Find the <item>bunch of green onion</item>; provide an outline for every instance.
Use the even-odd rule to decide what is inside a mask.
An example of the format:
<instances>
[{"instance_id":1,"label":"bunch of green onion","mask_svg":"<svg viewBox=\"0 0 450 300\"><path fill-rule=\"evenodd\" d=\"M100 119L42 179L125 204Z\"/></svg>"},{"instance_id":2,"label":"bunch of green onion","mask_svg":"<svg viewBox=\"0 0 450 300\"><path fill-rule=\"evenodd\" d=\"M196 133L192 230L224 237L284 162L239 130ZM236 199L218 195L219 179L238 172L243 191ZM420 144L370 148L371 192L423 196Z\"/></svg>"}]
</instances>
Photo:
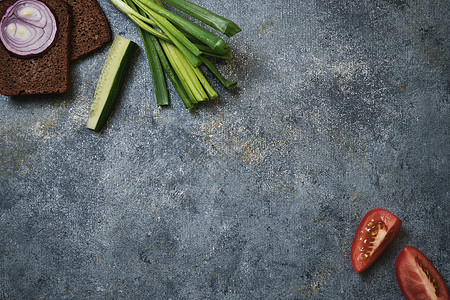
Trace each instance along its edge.
<instances>
[{"instance_id":1,"label":"bunch of green onion","mask_svg":"<svg viewBox=\"0 0 450 300\"><path fill-rule=\"evenodd\" d=\"M207 67L227 89L235 86L236 82L225 79L207 56L228 59L232 58L231 50L223 39L188 19L170 10L166 9L160 0L110 0L116 7L138 25L149 63L154 84L157 104L161 106L169 105L169 97L164 72L168 77L187 109L193 108L196 103L217 98L218 94L211 86L199 68L201 64ZM235 23L200 6L185 0L163 0L168 4L224 34L229 38L242 30Z\"/></svg>"}]
</instances>

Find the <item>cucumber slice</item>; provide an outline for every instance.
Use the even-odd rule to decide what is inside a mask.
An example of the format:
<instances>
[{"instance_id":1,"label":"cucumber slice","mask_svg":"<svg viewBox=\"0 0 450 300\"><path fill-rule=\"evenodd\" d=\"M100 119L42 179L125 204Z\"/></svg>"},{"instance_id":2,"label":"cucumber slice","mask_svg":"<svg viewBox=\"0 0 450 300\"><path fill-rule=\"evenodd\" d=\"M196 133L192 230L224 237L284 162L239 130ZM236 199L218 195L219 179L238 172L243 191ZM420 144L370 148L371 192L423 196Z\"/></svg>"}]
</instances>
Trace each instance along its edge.
<instances>
[{"instance_id":1,"label":"cucumber slice","mask_svg":"<svg viewBox=\"0 0 450 300\"><path fill-rule=\"evenodd\" d=\"M87 122L87 128L98 131L104 126L109 116L120 93L126 74L126 72L129 67L134 54L137 49L137 44L121 36L116 36L111 46L106 59L96 88L92 105L91 104L90 116Z\"/></svg>"}]
</instances>

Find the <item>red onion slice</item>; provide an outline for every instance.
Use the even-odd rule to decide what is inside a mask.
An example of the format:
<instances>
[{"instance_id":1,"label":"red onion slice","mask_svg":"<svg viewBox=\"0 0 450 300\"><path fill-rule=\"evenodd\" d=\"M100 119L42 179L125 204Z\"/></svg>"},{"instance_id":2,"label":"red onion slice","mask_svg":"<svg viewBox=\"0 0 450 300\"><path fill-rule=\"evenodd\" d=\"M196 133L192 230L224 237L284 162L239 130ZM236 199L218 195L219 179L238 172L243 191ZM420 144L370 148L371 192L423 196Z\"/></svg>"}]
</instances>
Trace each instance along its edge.
<instances>
[{"instance_id":1,"label":"red onion slice","mask_svg":"<svg viewBox=\"0 0 450 300\"><path fill-rule=\"evenodd\" d=\"M35 0L18 0L7 9L0 21L0 39L7 50L16 55L25 58L38 56L50 48L55 43L57 31L57 26L55 17L49 8L42 2Z\"/></svg>"}]
</instances>

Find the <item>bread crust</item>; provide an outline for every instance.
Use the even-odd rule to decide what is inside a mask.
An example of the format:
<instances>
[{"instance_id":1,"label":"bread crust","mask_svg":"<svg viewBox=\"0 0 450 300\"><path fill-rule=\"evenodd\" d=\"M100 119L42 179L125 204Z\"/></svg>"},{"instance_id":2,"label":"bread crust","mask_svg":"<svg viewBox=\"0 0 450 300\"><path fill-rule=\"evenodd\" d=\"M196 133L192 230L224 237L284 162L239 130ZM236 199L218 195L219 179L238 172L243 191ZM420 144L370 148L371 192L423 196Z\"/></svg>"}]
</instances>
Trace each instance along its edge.
<instances>
[{"instance_id":1,"label":"bread crust","mask_svg":"<svg viewBox=\"0 0 450 300\"><path fill-rule=\"evenodd\" d=\"M9 53L0 41L0 94L7 96L42 94L64 93L68 90L69 86L70 43L71 17L69 4L62 0L39 0L48 6L55 16L58 28L55 44L44 54L37 57L24 59L16 57ZM0 2L0 16L4 15L8 7L13 4L16 0L5 0Z\"/></svg>"}]
</instances>

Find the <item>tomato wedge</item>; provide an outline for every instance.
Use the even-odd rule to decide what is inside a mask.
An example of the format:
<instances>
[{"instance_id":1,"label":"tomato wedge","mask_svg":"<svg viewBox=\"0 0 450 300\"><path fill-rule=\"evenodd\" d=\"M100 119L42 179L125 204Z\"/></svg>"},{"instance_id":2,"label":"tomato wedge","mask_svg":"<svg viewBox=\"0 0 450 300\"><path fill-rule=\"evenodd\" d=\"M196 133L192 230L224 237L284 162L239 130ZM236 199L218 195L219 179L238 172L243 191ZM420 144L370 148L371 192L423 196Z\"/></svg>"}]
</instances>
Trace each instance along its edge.
<instances>
[{"instance_id":1,"label":"tomato wedge","mask_svg":"<svg viewBox=\"0 0 450 300\"><path fill-rule=\"evenodd\" d=\"M378 208L372 210L367 213L359 225L353 240L351 251L351 263L356 273L360 273L372 265L391 242L400 229L402 221L396 216L387 210L385 209Z\"/></svg>"},{"instance_id":2,"label":"tomato wedge","mask_svg":"<svg viewBox=\"0 0 450 300\"><path fill-rule=\"evenodd\" d=\"M397 281L403 294L407 300L420 300L424 299L444 300L448 300L450 299L448 287L446 285L444 280L438 271L428 258L419 250L412 246L410 246L403 249L397 258L395 265L395 269Z\"/></svg>"}]
</instances>

